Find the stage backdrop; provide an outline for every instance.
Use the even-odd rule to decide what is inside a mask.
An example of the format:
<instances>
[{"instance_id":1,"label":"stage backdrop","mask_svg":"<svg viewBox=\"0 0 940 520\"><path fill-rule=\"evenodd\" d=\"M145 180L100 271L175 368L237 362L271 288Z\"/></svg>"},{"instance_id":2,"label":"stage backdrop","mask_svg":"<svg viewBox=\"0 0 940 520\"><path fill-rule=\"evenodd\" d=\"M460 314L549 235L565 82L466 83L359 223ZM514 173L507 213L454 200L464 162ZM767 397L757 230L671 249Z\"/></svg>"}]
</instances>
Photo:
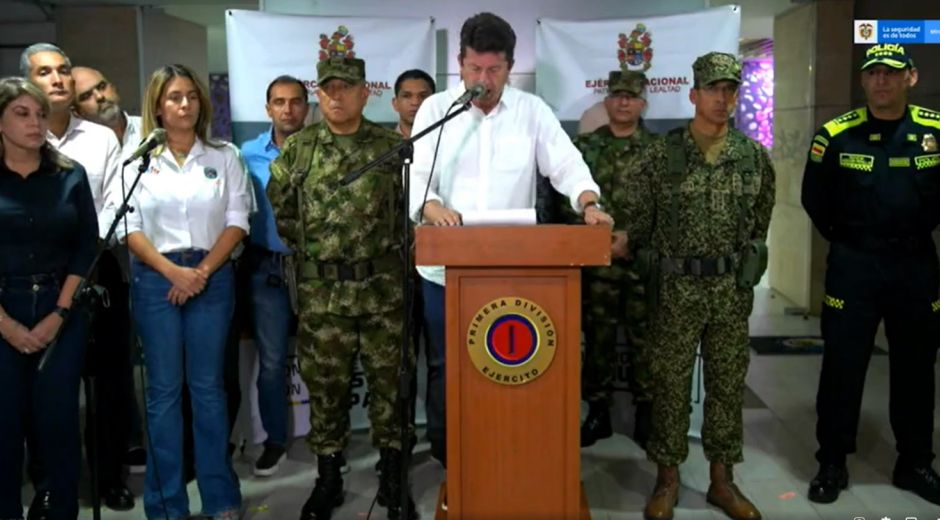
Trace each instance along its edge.
<instances>
[{"instance_id":1,"label":"stage backdrop","mask_svg":"<svg viewBox=\"0 0 940 520\"><path fill-rule=\"evenodd\" d=\"M371 92L364 116L376 122L397 122L398 118L391 106L395 78L403 71L414 68L421 69L434 76L436 55L433 20L429 18L374 18L295 16L243 10L228 10L226 17L226 33L231 105L234 139L237 144L253 137L270 123L264 109L266 88L272 79L283 74L290 74L305 82L312 98L316 88L316 64L334 55L365 59L366 64L366 80Z\"/></svg>"},{"instance_id":2,"label":"stage backdrop","mask_svg":"<svg viewBox=\"0 0 940 520\"><path fill-rule=\"evenodd\" d=\"M694 108L687 97L693 82L691 66L697 56L713 50L737 54L740 28L740 9L735 6L723 7L678 15L632 19L585 21L540 20L536 32L536 93L550 105L560 120L579 120L585 111L605 96L609 71L618 69L644 71L649 81L646 120L692 118Z\"/></svg>"}]
</instances>

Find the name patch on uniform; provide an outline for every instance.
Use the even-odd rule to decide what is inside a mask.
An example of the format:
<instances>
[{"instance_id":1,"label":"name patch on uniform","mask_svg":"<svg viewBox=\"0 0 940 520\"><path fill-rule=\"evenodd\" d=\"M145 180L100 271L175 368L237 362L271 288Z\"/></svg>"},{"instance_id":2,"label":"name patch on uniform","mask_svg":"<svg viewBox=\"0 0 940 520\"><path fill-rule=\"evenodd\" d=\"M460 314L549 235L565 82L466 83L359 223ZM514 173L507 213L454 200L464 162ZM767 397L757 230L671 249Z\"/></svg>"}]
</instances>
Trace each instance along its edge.
<instances>
[{"instance_id":1,"label":"name patch on uniform","mask_svg":"<svg viewBox=\"0 0 940 520\"><path fill-rule=\"evenodd\" d=\"M915 165L918 170L925 169L933 167L940 165L940 154L933 154L931 155L918 156L914 158Z\"/></svg>"},{"instance_id":2,"label":"name patch on uniform","mask_svg":"<svg viewBox=\"0 0 940 520\"><path fill-rule=\"evenodd\" d=\"M520 385L530 382L544 374L548 369L555 355L557 338L555 326L545 310L532 301L517 297L503 297L486 303L478 312L469 325L466 344L471 361L483 376L495 383L506 385Z\"/></svg>"},{"instance_id":3,"label":"name patch on uniform","mask_svg":"<svg viewBox=\"0 0 940 520\"><path fill-rule=\"evenodd\" d=\"M889 160L889 167L909 167L911 163L909 157L890 157Z\"/></svg>"},{"instance_id":4,"label":"name patch on uniform","mask_svg":"<svg viewBox=\"0 0 940 520\"><path fill-rule=\"evenodd\" d=\"M881 141L881 137L882 137L880 133L875 133L877 134L870 134L869 139L872 142L877 142Z\"/></svg>"},{"instance_id":5,"label":"name patch on uniform","mask_svg":"<svg viewBox=\"0 0 940 520\"><path fill-rule=\"evenodd\" d=\"M915 134L910 133L908 134L907 135L907 141L910 142L917 142L917 135Z\"/></svg>"},{"instance_id":6,"label":"name patch on uniform","mask_svg":"<svg viewBox=\"0 0 940 520\"><path fill-rule=\"evenodd\" d=\"M840 166L849 169L870 172L873 170L874 162L874 156L861 154L845 153L840 153Z\"/></svg>"}]
</instances>

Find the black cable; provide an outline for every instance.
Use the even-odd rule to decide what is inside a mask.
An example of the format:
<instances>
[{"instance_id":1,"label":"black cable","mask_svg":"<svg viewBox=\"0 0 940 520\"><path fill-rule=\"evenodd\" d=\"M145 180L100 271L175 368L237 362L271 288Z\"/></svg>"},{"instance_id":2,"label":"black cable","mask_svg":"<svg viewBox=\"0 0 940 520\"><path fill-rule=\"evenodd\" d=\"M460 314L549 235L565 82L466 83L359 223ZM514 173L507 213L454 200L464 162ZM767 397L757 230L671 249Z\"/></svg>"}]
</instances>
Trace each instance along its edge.
<instances>
[{"instance_id":1,"label":"black cable","mask_svg":"<svg viewBox=\"0 0 940 520\"><path fill-rule=\"evenodd\" d=\"M164 520L169 520L167 506L153 448L153 443L149 427L149 418L147 414L146 388L147 384L143 363L137 368L141 383L140 388L140 394L143 404L142 420L147 441L147 447L153 467L153 472L160 497ZM136 345L145 360L146 355L143 351L143 346L136 335L133 314L133 305L131 294L134 282L134 277L130 271L131 261L131 253L128 245L127 249L128 261L128 316L131 322L130 327L131 344ZM125 171L126 165L122 165L121 175L122 200L127 200L125 177ZM126 215L123 219L124 235L126 242L128 234L128 225ZM141 170L149 161L149 153L141 161ZM134 208L128 210L133 213Z\"/></svg>"},{"instance_id":2,"label":"black cable","mask_svg":"<svg viewBox=\"0 0 940 520\"><path fill-rule=\"evenodd\" d=\"M432 180L440 143L441 141L443 129L443 124L439 130L431 165L425 190L422 199L422 203L418 214L419 222L423 218L423 214ZM443 118L441 119L446 119L450 112L456 105L451 105L447 110Z\"/></svg>"}]
</instances>

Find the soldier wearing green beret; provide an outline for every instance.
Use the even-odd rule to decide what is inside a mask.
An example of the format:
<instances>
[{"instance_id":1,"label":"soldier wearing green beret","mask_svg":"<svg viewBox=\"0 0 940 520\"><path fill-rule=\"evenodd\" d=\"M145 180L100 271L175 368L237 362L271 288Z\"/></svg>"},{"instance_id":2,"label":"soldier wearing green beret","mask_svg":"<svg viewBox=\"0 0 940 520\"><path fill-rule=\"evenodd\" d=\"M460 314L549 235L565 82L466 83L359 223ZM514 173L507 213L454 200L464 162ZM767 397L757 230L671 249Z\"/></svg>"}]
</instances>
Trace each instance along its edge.
<instances>
[{"instance_id":1,"label":"soldier wearing green beret","mask_svg":"<svg viewBox=\"0 0 940 520\"><path fill-rule=\"evenodd\" d=\"M636 405L634 440L644 448L649 435L652 394L646 348L647 319L645 289L626 250L625 234L618 233L621 257L612 259L612 266L584 269L582 317L585 340L585 349L582 373L582 398L589 403L589 414L581 428L581 447L592 446L597 440L612 436L610 413L616 363L615 343L618 327L624 326L629 344L629 384ZM611 201L611 213L617 223L626 223L629 219L624 201L636 176L643 173L636 168L640 154L652 143L654 137L641 121L646 106L645 91L647 80L642 72L617 70L609 73L608 94L603 102L610 122L594 131L577 136L573 141L581 152L595 180ZM563 203L556 206L565 209L567 223L576 223L582 219Z\"/></svg>"},{"instance_id":2,"label":"soldier wearing green beret","mask_svg":"<svg viewBox=\"0 0 940 520\"><path fill-rule=\"evenodd\" d=\"M775 196L774 171L769 155L760 145L728 125L736 104L741 72L740 62L730 54L712 52L698 58L693 64L694 85L689 98L695 106L695 119L658 140L641 159L639 169L649 174L640 178L644 185L627 193L631 219L626 223L632 249L642 264L656 308L652 310L651 334L656 340L654 353L650 356L654 389L651 438L647 447L647 457L658 465L657 484L644 512L647 519L671 519L679 491L678 467L687 457L692 374L699 344L704 362L705 401L704 406L703 447L710 464L711 484L707 493L708 501L736 520L761 518L760 513L733 482L732 466L743 461L742 407L749 356L748 318L753 305L753 286L758 283L766 265L765 240Z\"/></svg>"},{"instance_id":3,"label":"soldier wearing green beret","mask_svg":"<svg viewBox=\"0 0 940 520\"><path fill-rule=\"evenodd\" d=\"M373 445L380 450L381 464L379 503L388 507L388 518L399 519L401 507L401 473L402 451L399 418L398 380L403 309L401 252L406 243L399 227L403 194L400 162L387 162L346 187L338 185L341 178L394 146L401 137L362 117L369 91L365 83L365 63L362 59L333 58L318 63L318 99L324 120L291 135L271 167L272 176L267 191L273 207L281 237L294 253L297 268L298 346L301 374L310 391L311 425L308 442L318 461L318 477L313 491L303 507L301 520L325 520L343 501L342 452L349 439L350 384L356 356L360 356L370 390L369 412Z\"/></svg>"}]
</instances>

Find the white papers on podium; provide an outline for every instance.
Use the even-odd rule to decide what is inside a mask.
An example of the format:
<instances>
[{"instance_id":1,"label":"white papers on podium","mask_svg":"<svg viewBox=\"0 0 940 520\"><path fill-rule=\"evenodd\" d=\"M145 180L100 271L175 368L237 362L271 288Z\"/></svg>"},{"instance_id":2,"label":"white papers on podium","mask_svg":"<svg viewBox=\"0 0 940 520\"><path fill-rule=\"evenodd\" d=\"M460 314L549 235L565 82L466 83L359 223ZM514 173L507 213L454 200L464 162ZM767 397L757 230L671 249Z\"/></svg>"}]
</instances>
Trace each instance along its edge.
<instances>
[{"instance_id":1,"label":"white papers on podium","mask_svg":"<svg viewBox=\"0 0 940 520\"><path fill-rule=\"evenodd\" d=\"M537 222L535 208L528 209L483 210L477 211L466 211L461 214L462 218L462 222L464 226L500 225L535 225Z\"/></svg>"}]
</instances>

